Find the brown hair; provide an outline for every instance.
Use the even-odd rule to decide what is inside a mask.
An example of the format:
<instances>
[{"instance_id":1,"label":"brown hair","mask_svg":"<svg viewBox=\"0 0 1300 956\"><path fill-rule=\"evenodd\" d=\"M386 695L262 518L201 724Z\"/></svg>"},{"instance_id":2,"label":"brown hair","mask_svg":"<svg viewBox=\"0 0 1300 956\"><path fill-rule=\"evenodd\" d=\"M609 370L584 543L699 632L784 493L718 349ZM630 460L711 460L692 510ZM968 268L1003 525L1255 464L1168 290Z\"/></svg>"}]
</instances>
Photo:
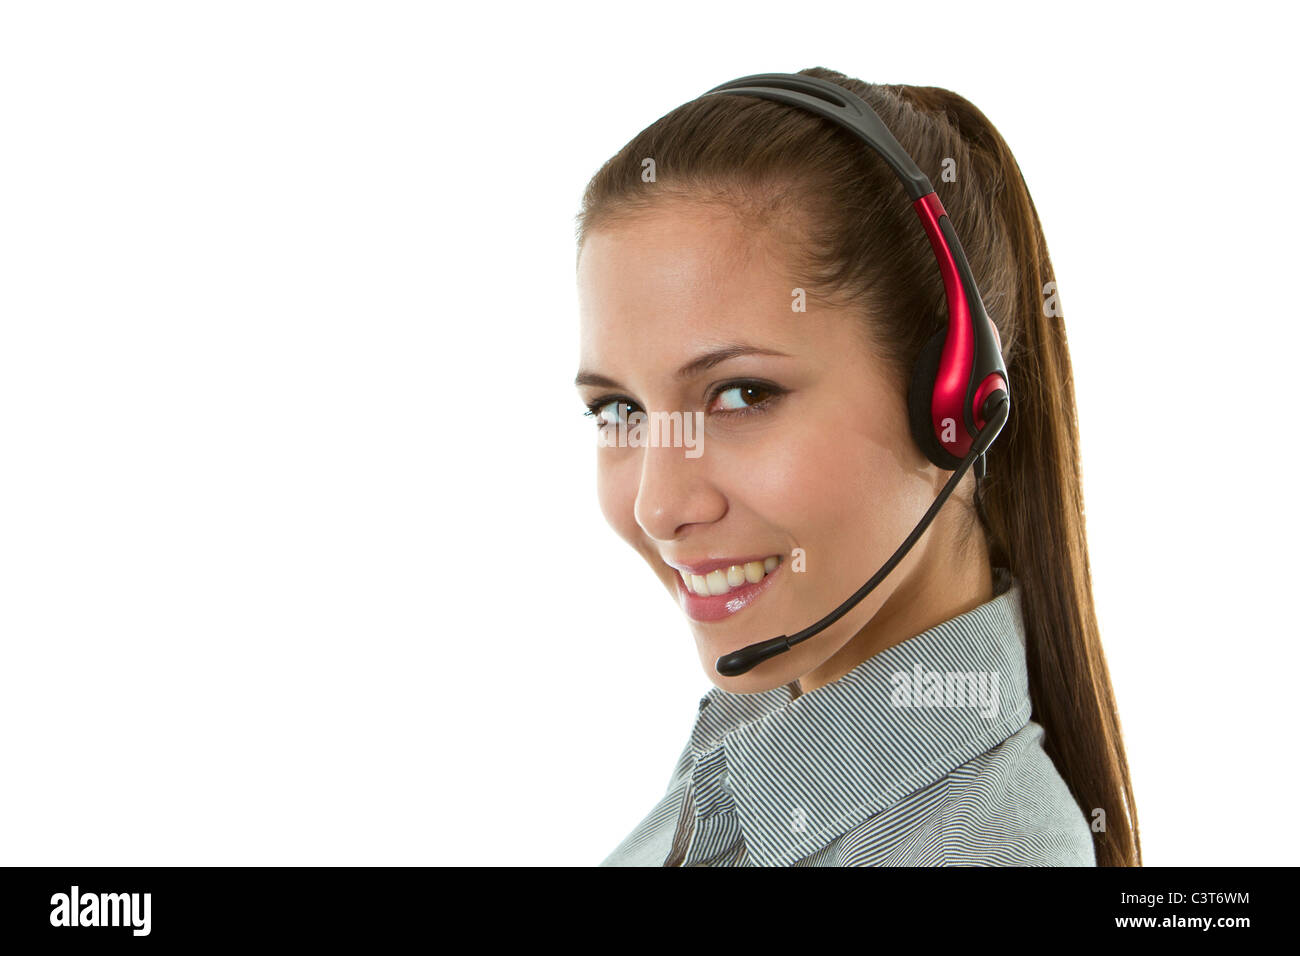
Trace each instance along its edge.
<instances>
[{"instance_id":1,"label":"brown hair","mask_svg":"<svg viewBox=\"0 0 1300 956\"><path fill-rule=\"evenodd\" d=\"M987 311L998 328L1014 404L1008 426L987 455L988 477L980 484L979 515L970 514L971 532L979 522L995 564L1009 568L1022 586L1032 718L1044 727L1044 748L1090 821L1095 807L1105 810L1105 830L1093 833L1097 863L1106 866L1141 866L1136 807L1115 703L1094 607L1085 529L1072 368L1047 246L1032 199L1008 145L982 112L961 96L941 88L867 84L822 67L801 74L829 79L866 100L933 184L967 255ZM589 181L577 219L578 249L592 230L637 216L665 199L724 203L752 226L783 231L807 296L859 305L871 319L866 334L897 380L901 395L922 346L946 321L946 299L932 248L893 171L854 135L807 111L752 96L704 96L678 107L635 136ZM644 160L654 159L654 184L643 178Z\"/></svg>"}]
</instances>

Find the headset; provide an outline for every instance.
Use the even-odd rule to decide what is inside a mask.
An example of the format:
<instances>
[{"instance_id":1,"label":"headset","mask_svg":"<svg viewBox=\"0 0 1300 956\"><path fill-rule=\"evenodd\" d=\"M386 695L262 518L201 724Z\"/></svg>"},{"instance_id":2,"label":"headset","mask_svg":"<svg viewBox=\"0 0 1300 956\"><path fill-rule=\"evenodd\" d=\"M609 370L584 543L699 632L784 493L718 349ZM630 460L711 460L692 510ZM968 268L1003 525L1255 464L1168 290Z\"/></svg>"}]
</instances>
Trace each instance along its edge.
<instances>
[{"instance_id":1,"label":"headset","mask_svg":"<svg viewBox=\"0 0 1300 956\"><path fill-rule=\"evenodd\" d=\"M800 108L830 120L857 136L880 155L901 180L933 248L943 280L947 306L947 323L925 344L915 364L908 391L909 427L914 440L932 464L954 473L914 530L875 575L845 602L807 629L750 645L719 658L714 666L723 676L737 676L824 630L853 608L887 576L926 530L967 470L974 465L978 483L986 474L985 454L1010 416L1010 387L997 331L987 314L962 247L932 185L867 102L847 88L821 78L799 74L767 73L741 77L713 88L703 95L741 95L767 99Z\"/></svg>"}]
</instances>

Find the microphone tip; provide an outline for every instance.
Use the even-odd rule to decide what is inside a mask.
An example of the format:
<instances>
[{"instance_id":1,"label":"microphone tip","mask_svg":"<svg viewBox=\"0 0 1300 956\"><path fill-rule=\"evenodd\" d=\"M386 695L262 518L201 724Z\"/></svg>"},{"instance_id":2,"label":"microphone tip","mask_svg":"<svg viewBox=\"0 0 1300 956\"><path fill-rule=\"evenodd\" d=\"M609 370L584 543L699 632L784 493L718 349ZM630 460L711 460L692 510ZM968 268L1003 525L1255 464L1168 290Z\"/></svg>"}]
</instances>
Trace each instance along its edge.
<instances>
[{"instance_id":1,"label":"microphone tip","mask_svg":"<svg viewBox=\"0 0 1300 956\"><path fill-rule=\"evenodd\" d=\"M724 676L737 676L745 673L769 658L789 649L788 637L782 636L748 646L719 658L715 664L717 671Z\"/></svg>"},{"instance_id":2,"label":"microphone tip","mask_svg":"<svg viewBox=\"0 0 1300 956\"><path fill-rule=\"evenodd\" d=\"M744 673L753 665L748 663L742 651L738 651L719 658L715 665L718 672L724 676L737 676Z\"/></svg>"}]
</instances>

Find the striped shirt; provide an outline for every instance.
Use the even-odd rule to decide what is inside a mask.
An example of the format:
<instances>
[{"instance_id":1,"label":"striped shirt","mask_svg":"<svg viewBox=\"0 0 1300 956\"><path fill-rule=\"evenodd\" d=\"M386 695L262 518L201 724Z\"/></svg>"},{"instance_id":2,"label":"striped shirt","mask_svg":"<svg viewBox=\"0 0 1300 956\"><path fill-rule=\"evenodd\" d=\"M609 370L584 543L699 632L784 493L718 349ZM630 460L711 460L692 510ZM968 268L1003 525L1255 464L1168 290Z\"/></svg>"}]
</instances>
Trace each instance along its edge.
<instances>
[{"instance_id":1,"label":"striped shirt","mask_svg":"<svg viewBox=\"0 0 1300 956\"><path fill-rule=\"evenodd\" d=\"M994 568L994 599L871 657L837 680L797 697L789 685L756 694L735 694L714 687L700 700L695 724L662 799L601 866L773 866L1096 865L1089 823L1043 747L1043 728L1031 719L1020 586L1006 568Z\"/></svg>"}]
</instances>

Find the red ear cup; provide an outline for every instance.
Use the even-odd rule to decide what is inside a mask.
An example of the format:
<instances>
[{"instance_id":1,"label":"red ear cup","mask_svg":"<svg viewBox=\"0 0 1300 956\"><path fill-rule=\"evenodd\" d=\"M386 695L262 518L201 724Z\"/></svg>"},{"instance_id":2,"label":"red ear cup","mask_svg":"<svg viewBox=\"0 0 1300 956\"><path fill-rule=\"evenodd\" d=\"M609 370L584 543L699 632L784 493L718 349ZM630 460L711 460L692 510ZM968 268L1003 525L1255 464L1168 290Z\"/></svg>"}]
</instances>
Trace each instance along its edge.
<instances>
[{"instance_id":1,"label":"red ear cup","mask_svg":"<svg viewBox=\"0 0 1300 956\"><path fill-rule=\"evenodd\" d=\"M932 413L933 393L947 331L946 326L937 331L927 342L917 359L909 386L908 405L910 430L917 445L932 463L947 471L956 471L963 461L951 453L943 446L935 433Z\"/></svg>"}]
</instances>

